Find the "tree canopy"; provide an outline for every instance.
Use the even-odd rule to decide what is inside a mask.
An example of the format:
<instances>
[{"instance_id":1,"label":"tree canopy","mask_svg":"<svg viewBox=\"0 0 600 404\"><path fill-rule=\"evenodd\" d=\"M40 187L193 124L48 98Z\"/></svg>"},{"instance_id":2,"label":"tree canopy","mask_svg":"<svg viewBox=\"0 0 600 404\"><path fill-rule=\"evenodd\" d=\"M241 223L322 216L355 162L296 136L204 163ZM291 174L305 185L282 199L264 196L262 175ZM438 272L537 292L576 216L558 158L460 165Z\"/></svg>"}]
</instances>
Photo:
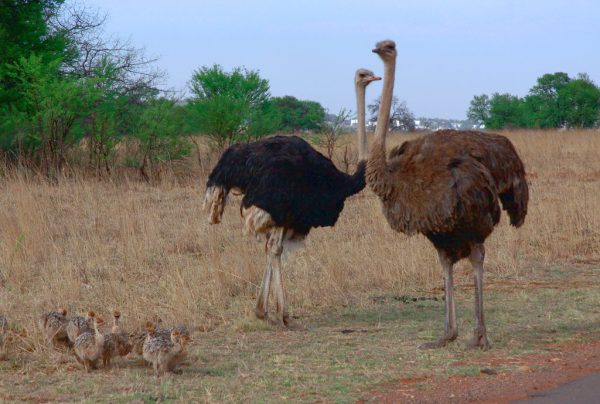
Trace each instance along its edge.
<instances>
[{"instance_id":1,"label":"tree canopy","mask_svg":"<svg viewBox=\"0 0 600 404\"><path fill-rule=\"evenodd\" d=\"M62 31L51 32L48 23L48 16L55 14L64 0L42 0L38 1L18 0L2 0L0 7L0 76L0 105L5 105L16 100L19 96L14 77L8 75L9 66L15 64L22 58L28 58L33 52L40 57L43 63L50 63L65 56L68 40Z\"/></svg>"},{"instance_id":2,"label":"tree canopy","mask_svg":"<svg viewBox=\"0 0 600 404\"><path fill-rule=\"evenodd\" d=\"M182 132L176 134L165 125L152 125L151 120L164 118L152 113L143 113L147 107L156 110L155 101L160 93L156 87L163 74L152 66L153 59L145 57L143 52L120 40L108 39L102 36L103 17L82 6L65 6L63 0L3 0L0 4L0 152L5 159L35 168L52 177L59 175L72 150L87 146L88 154L87 163L98 170L109 171L114 161L116 144L125 136L138 140L143 147L146 126L154 128L152 136L182 137ZM161 142L159 147L145 148L164 156L180 156L183 149L179 141ZM163 104L170 108L175 108L172 102ZM145 119L144 126L140 125L142 115ZM172 146L178 150L166 150Z\"/></svg>"},{"instance_id":3,"label":"tree canopy","mask_svg":"<svg viewBox=\"0 0 600 404\"><path fill-rule=\"evenodd\" d=\"M280 122L278 130L285 132L294 132L304 130L319 130L323 128L326 112L319 102L299 100L292 96L284 96L282 97L275 97L271 99L274 107L274 112L278 115Z\"/></svg>"},{"instance_id":4,"label":"tree canopy","mask_svg":"<svg viewBox=\"0 0 600 404\"><path fill-rule=\"evenodd\" d=\"M513 95L496 93L489 97L485 95L474 96L467 112L467 117L475 122L484 124L491 129L510 128L589 128L600 124L600 88L591 80L587 74L580 74L574 78L569 77L566 73L559 72L551 74L545 74L537 79L536 83L525 97L521 98Z\"/></svg>"},{"instance_id":5,"label":"tree canopy","mask_svg":"<svg viewBox=\"0 0 600 404\"><path fill-rule=\"evenodd\" d=\"M272 112L273 108L270 104L269 82L261 77L258 72L239 67L234 68L231 72L227 72L219 65L201 67L195 71L190 82L190 89L193 95L189 102L189 106L193 128L209 136L221 148L239 141L261 136L273 132L277 127L276 117Z\"/></svg>"}]
</instances>

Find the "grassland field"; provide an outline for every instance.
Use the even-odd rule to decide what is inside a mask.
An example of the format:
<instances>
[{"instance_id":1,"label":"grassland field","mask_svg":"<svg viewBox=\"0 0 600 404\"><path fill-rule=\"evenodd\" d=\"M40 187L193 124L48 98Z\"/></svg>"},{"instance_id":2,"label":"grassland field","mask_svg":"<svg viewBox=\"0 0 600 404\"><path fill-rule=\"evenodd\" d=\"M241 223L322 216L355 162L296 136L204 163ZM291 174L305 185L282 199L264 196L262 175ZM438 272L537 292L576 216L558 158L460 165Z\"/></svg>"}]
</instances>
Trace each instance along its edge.
<instances>
[{"instance_id":1,"label":"grassland field","mask_svg":"<svg viewBox=\"0 0 600 404\"><path fill-rule=\"evenodd\" d=\"M529 213L522 229L510 228L505 214L487 243L484 304L492 350L487 352L465 350L473 322L473 293L471 269L466 261L459 264L455 274L460 336L449 348L420 352L416 345L439 336L443 329L442 275L435 250L423 236L408 237L393 231L382 216L379 199L368 189L349 199L335 227L312 230L304 248L292 253L284 262L283 279L292 316L306 327L301 331L290 331L253 319L253 308L265 261L264 244L242 235L238 196L231 197L221 225L210 226L201 207L206 177L218 155L205 152L201 169L195 156L164 173L162 180L150 184L135 178L98 179L75 173L54 184L21 171L5 170L0 183L0 312L7 315L11 326L7 360L0 362L0 401L163 402L278 402L285 400L312 402L349 402L371 399L373 391L402 388L403 380L422 380L410 388L427 389L429 382L459 375L475 375L495 357L507 358L547 350L550 345L600 340L600 131L506 131L525 163L530 189ZM189 356L180 374L158 378L134 356L117 361L113 369L86 374L68 352L51 349L45 343L36 321L42 312L62 306L74 315L93 309L108 318L113 307L121 310L127 330L139 329L144 320L159 316L165 324L188 323L193 331ZM341 168L346 145L353 156L354 136L347 135L333 160ZM416 135L395 134L389 137L388 148ZM517 364L495 369L500 372L519 372Z\"/></svg>"}]
</instances>

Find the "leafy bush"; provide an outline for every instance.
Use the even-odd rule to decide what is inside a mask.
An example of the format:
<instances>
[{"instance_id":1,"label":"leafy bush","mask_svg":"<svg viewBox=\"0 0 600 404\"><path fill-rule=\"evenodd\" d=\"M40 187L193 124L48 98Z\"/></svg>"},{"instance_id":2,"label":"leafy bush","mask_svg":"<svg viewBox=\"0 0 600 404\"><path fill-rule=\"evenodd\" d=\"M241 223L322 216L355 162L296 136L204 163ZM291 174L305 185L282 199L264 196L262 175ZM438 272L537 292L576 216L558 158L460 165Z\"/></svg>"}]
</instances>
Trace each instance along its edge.
<instances>
[{"instance_id":1,"label":"leafy bush","mask_svg":"<svg viewBox=\"0 0 600 404\"><path fill-rule=\"evenodd\" d=\"M277 117L273 112L269 99L270 98L268 81L261 78L257 71L249 71L240 67L236 68L231 72L225 72L219 64L211 67L202 67L194 72L190 85L193 96L188 105L191 116L191 128L206 134L220 149L237 142L258 138L273 132L277 127Z\"/></svg>"},{"instance_id":2,"label":"leafy bush","mask_svg":"<svg viewBox=\"0 0 600 404\"><path fill-rule=\"evenodd\" d=\"M8 66L6 73L14 82L20 95L20 99L5 110L4 123L4 143L15 155L38 163L47 175L54 176L62 170L68 150L80 141L84 135L82 123L99 93L96 89L96 81L92 79L79 79L63 76L57 73L61 60L56 60L45 64L40 56L33 54L27 58L21 58L18 63Z\"/></svg>"},{"instance_id":3,"label":"leafy bush","mask_svg":"<svg viewBox=\"0 0 600 404\"><path fill-rule=\"evenodd\" d=\"M317 131L322 128L325 120L326 111L318 102L299 100L292 96L285 96L283 97L275 97L270 100L273 104L274 113L278 115L280 123L279 122L278 130L289 133L304 130L313 130Z\"/></svg>"},{"instance_id":4,"label":"leafy bush","mask_svg":"<svg viewBox=\"0 0 600 404\"><path fill-rule=\"evenodd\" d=\"M191 145L189 141L184 135L180 127L186 112L184 108L177 105L174 100L160 98L149 101L140 114L138 120L134 136L139 142L142 156L141 174L148 180L160 177L161 163L180 159L189 155L191 150Z\"/></svg>"}]
</instances>

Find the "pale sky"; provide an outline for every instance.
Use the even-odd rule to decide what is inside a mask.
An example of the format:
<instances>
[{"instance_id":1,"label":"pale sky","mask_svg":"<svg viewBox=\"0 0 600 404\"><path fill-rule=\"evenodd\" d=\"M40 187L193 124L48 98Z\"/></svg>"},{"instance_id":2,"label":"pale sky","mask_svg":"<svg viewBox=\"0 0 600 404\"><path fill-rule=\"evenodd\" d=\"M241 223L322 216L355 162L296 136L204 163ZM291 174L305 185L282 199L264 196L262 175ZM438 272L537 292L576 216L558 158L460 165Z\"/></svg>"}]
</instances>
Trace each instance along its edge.
<instances>
[{"instance_id":1,"label":"pale sky","mask_svg":"<svg viewBox=\"0 0 600 404\"><path fill-rule=\"evenodd\" d=\"M161 57L157 65L168 72L167 86L184 91L194 70L200 66L218 64L228 69L238 66L260 71L261 76L269 80L273 96L292 95L298 98L318 101L333 114L343 107L355 110L353 79L356 68L363 67L382 74L382 63L371 50L376 41L389 38L395 40L399 51L395 95L406 102L416 116L464 119L470 100L477 93L507 92L523 97L541 74L563 71L572 76L586 71L596 83L600 83L600 0L430 0L345 0L296 1L274 0L255 1L231 0L80 0L84 4L108 13L107 32L145 48L148 55ZM370 85L367 93L368 101L377 97L381 90L381 81Z\"/></svg>"}]
</instances>

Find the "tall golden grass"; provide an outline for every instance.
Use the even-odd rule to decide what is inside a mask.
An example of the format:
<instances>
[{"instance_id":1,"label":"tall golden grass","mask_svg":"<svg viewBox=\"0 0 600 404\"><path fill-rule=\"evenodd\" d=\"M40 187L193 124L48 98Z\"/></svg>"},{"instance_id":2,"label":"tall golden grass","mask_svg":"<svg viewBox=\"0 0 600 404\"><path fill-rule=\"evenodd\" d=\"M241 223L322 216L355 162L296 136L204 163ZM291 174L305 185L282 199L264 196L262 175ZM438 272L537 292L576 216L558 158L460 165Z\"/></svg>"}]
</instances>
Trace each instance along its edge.
<instances>
[{"instance_id":1,"label":"tall golden grass","mask_svg":"<svg viewBox=\"0 0 600 404\"><path fill-rule=\"evenodd\" d=\"M192 181L165 180L153 186L139 181L103 181L81 178L66 179L55 185L14 172L1 179L0 206L0 311L39 340L35 321L42 311L64 306L72 313L79 313L91 308L107 314L112 307L119 307L130 327L157 314L166 322L183 321L208 330L250 316L265 261L264 244L242 235L238 197L231 197L221 225L210 226L201 208L206 172L198 174ZM583 131L525 131L505 133L515 144L526 165L530 187L530 203L525 225L519 229L510 228L505 215L487 243L486 279L509 278L517 280L526 278L532 270L550 264L599 262L600 252L600 133ZM312 230L304 248L290 255L284 265L284 281L292 314L304 315L349 304L359 305L377 294L424 293L441 285L442 279L435 251L428 241L420 236L410 238L391 230L381 213L379 200L367 189L348 201L336 227ZM470 283L470 268L464 263L458 267L458 283ZM391 135L389 147L406 139L405 135Z\"/></svg>"}]
</instances>

